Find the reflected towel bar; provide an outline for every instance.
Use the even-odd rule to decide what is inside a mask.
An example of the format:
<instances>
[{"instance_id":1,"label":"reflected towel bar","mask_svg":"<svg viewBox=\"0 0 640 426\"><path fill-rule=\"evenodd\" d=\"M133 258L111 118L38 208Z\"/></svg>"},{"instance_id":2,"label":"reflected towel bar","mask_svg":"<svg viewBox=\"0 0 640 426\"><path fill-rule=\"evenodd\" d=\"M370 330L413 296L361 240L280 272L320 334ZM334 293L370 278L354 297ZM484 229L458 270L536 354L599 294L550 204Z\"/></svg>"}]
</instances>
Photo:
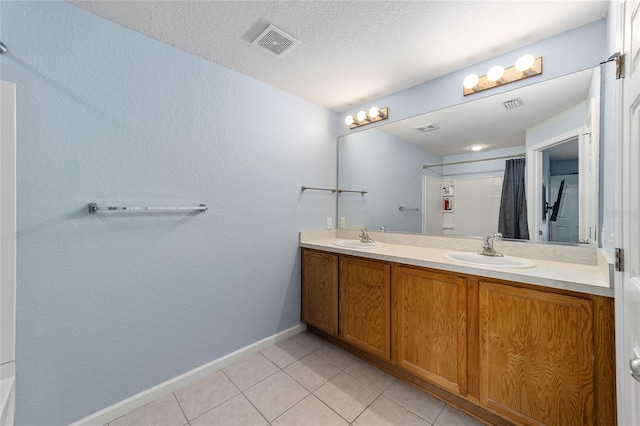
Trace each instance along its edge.
<instances>
[{"instance_id":1,"label":"reflected towel bar","mask_svg":"<svg viewBox=\"0 0 640 426\"><path fill-rule=\"evenodd\" d=\"M359 193L363 195L368 193L367 191L361 190L363 191L351 190L346 190L338 189L338 193Z\"/></svg>"},{"instance_id":2,"label":"reflected towel bar","mask_svg":"<svg viewBox=\"0 0 640 426\"><path fill-rule=\"evenodd\" d=\"M399 206L398 210L401 211L419 211L419 208L417 207L413 207Z\"/></svg>"},{"instance_id":3,"label":"reflected towel bar","mask_svg":"<svg viewBox=\"0 0 640 426\"><path fill-rule=\"evenodd\" d=\"M365 191L361 191L347 190L338 189L320 188L319 188L303 186L301 188L302 191L309 190L330 191L333 193L339 192L337 193L359 193L363 195L369 192Z\"/></svg>"},{"instance_id":4,"label":"reflected towel bar","mask_svg":"<svg viewBox=\"0 0 640 426\"><path fill-rule=\"evenodd\" d=\"M329 191L330 191L333 193L340 191L337 189L319 188L303 186L301 188L302 191L309 190Z\"/></svg>"},{"instance_id":5,"label":"reflected towel bar","mask_svg":"<svg viewBox=\"0 0 640 426\"><path fill-rule=\"evenodd\" d=\"M187 211L196 211L205 212L209 209L205 204L201 204L196 207L124 207L103 207L99 206L95 203L88 203L88 210L89 214L95 214L99 212L124 212L164 212Z\"/></svg>"}]
</instances>

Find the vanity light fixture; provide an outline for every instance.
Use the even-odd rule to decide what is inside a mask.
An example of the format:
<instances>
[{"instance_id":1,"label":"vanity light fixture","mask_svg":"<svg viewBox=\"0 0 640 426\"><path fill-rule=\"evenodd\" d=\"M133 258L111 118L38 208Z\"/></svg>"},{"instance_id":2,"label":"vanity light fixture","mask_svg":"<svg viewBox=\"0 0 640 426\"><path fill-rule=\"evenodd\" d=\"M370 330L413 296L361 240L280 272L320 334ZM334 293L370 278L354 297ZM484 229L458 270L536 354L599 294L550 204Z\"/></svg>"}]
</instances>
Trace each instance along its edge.
<instances>
[{"instance_id":1,"label":"vanity light fixture","mask_svg":"<svg viewBox=\"0 0 640 426\"><path fill-rule=\"evenodd\" d=\"M475 74L471 74L466 77L463 82L463 95L465 96L517 81L536 75L542 74L542 57L535 58L533 55L524 55L516 61L515 65L506 69L499 65L493 67L488 71L487 75L479 77Z\"/></svg>"},{"instance_id":2,"label":"vanity light fixture","mask_svg":"<svg viewBox=\"0 0 640 426\"><path fill-rule=\"evenodd\" d=\"M479 77L475 74L470 74L464 79L463 84L464 88L468 89L472 89L476 87L478 83L479 79Z\"/></svg>"},{"instance_id":3,"label":"vanity light fixture","mask_svg":"<svg viewBox=\"0 0 640 426\"><path fill-rule=\"evenodd\" d=\"M355 117L349 114L345 119L345 124L351 129L383 120L388 119L388 109L387 107L379 109L375 106L370 109L368 113L361 111L357 113Z\"/></svg>"},{"instance_id":4,"label":"vanity light fixture","mask_svg":"<svg viewBox=\"0 0 640 426\"><path fill-rule=\"evenodd\" d=\"M504 67L498 65L491 68L488 72L486 78L491 82L499 82L502 78L504 75L505 71Z\"/></svg>"}]
</instances>

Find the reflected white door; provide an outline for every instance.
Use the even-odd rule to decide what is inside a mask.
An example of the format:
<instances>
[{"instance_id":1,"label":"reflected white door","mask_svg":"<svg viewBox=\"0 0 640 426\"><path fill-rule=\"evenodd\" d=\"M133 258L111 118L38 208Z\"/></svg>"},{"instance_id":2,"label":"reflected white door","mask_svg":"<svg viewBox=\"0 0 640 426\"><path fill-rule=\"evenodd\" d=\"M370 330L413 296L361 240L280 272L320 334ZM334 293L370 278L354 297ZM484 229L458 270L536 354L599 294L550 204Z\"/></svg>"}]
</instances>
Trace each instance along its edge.
<instances>
[{"instance_id":1,"label":"reflected white door","mask_svg":"<svg viewBox=\"0 0 640 426\"><path fill-rule=\"evenodd\" d=\"M626 55L625 78L619 81L622 98L621 142L618 148L618 175L616 179L617 194L616 207L618 211L616 226L616 246L624 248L624 271L616 273L615 279L616 293L616 327L618 383L618 403L619 425L640 425L640 382L631 376L630 361L640 357L640 174L638 168L640 161L640 31L639 2L629 1L620 4L624 9L624 51Z\"/></svg>"},{"instance_id":2,"label":"reflected white door","mask_svg":"<svg viewBox=\"0 0 640 426\"><path fill-rule=\"evenodd\" d=\"M561 176L551 176L550 187L551 200L556 200L560 185L563 180L565 181L559 209L556 221L550 221L550 230L549 241L558 242L577 243L579 240L579 210L580 212L578 175L563 175Z\"/></svg>"}]
</instances>

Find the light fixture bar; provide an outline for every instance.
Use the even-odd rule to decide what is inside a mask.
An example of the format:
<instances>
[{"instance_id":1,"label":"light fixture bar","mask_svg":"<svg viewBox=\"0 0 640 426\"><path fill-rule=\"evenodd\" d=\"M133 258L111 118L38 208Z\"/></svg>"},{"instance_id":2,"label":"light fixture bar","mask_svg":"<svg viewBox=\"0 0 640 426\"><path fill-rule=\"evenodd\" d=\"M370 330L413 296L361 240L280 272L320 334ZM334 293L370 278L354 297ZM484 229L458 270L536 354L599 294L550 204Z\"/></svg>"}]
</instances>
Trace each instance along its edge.
<instances>
[{"instance_id":1,"label":"light fixture bar","mask_svg":"<svg viewBox=\"0 0 640 426\"><path fill-rule=\"evenodd\" d=\"M514 82L537 75L542 74L542 57L537 57L530 68L524 71L518 71L515 66L504 69L504 75L496 81L490 81L487 75L478 78L478 82L474 87L468 88L463 86L463 95L465 96Z\"/></svg>"},{"instance_id":2,"label":"light fixture bar","mask_svg":"<svg viewBox=\"0 0 640 426\"><path fill-rule=\"evenodd\" d=\"M350 124L347 124L350 129L358 128L359 127L384 120L388 118L388 108L386 107L378 110L377 114L371 117L371 112L368 114L362 111L355 117L349 116L352 121ZM358 115L363 116L359 119Z\"/></svg>"}]
</instances>

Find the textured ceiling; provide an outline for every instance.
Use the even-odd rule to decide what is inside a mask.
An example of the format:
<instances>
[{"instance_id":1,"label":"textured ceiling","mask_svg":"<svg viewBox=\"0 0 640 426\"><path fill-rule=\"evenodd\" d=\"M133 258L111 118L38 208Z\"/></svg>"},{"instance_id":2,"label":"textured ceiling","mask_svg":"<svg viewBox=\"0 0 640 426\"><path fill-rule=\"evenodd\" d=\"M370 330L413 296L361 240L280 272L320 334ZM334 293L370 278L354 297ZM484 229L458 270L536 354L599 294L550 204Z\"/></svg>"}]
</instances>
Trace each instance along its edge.
<instances>
[{"instance_id":1,"label":"textured ceiling","mask_svg":"<svg viewBox=\"0 0 640 426\"><path fill-rule=\"evenodd\" d=\"M606 16L607 2L590 0L550 1L537 0L533 1L510 0L502 1L326 1L322 0L300 1L100 1L71 1L76 5L156 39L338 112L358 104L399 91L525 45L600 19ZM277 57L250 44L270 23L301 41L300 45L281 57Z\"/></svg>"}]
</instances>

